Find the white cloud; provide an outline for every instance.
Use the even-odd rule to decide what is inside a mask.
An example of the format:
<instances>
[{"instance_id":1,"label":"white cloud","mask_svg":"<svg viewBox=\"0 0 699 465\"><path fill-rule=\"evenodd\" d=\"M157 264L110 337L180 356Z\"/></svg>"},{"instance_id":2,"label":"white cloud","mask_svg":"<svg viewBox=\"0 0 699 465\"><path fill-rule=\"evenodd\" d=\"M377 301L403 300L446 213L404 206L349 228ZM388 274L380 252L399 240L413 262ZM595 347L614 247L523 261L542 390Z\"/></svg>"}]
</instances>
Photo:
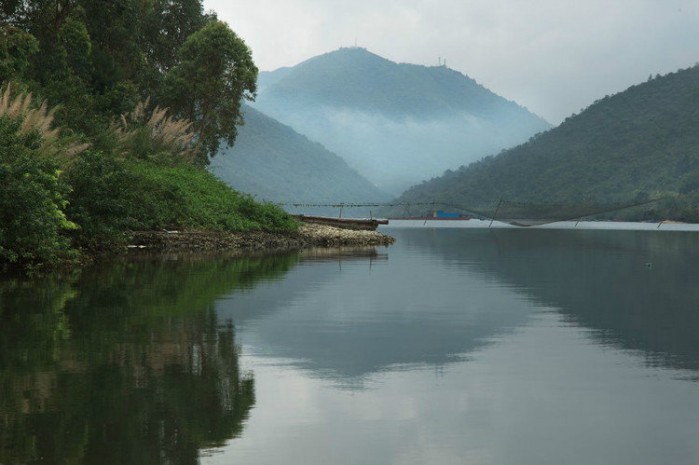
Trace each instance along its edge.
<instances>
[{"instance_id":1,"label":"white cloud","mask_svg":"<svg viewBox=\"0 0 699 465\"><path fill-rule=\"evenodd\" d=\"M666 73L699 62L699 2L692 0L492 0L358 0L351 1L298 0L204 0L205 8L213 10L247 41L260 68L266 70L292 65L319 54L356 43L394 61L436 65L438 57L445 57L449 66L474 78L492 90L525 106L555 123L604 96L645 80L649 74Z\"/></svg>"}]
</instances>

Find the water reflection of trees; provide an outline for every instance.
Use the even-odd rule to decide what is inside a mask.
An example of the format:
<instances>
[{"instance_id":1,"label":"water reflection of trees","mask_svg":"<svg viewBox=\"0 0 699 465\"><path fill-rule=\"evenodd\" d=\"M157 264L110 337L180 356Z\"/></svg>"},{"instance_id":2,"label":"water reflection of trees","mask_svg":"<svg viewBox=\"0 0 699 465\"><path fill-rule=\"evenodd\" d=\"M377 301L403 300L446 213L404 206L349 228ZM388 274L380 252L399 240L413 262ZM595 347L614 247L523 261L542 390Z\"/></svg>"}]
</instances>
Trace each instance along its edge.
<instances>
[{"instance_id":1,"label":"water reflection of trees","mask_svg":"<svg viewBox=\"0 0 699 465\"><path fill-rule=\"evenodd\" d=\"M169 261L149 259L92 267L80 275L48 277L34 282L4 281L0 287L0 463L196 463L200 449L217 446L239 435L255 401L253 376L241 370L233 325L220 324L212 307L215 298L237 289L250 287L262 279L273 279L285 273L298 259L289 256L251 259Z\"/></svg>"},{"instance_id":2,"label":"water reflection of trees","mask_svg":"<svg viewBox=\"0 0 699 465\"><path fill-rule=\"evenodd\" d=\"M423 237L407 235L401 239L440 253L456 266L465 266L492 275L512 285L538 302L555 307L571 321L594 330L594 337L601 343L642 351L648 364L699 371L699 339L696 335L699 321L699 237L696 233L619 231L495 230L448 230L428 232Z\"/></svg>"}]
</instances>

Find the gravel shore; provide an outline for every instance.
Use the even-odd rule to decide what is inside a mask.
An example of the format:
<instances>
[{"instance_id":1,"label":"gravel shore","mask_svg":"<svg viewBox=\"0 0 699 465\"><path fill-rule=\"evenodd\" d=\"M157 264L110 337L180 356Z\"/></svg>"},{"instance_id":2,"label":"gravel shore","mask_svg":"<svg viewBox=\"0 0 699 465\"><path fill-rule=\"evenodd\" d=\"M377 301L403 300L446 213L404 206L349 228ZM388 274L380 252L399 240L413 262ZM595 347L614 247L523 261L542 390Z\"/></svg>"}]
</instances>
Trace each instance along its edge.
<instances>
[{"instance_id":1,"label":"gravel shore","mask_svg":"<svg viewBox=\"0 0 699 465\"><path fill-rule=\"evenodd\" d=\"M302 224L297 233L279 233L257 232L238 233L203 231L146 231L134 233L129 249L206 251L223 250L266 250L299 249L313 247L377 246L382 245L391 245L395 238L376 231L352 230L323 225L311 224Z\"/></svg>"}]
</instances>

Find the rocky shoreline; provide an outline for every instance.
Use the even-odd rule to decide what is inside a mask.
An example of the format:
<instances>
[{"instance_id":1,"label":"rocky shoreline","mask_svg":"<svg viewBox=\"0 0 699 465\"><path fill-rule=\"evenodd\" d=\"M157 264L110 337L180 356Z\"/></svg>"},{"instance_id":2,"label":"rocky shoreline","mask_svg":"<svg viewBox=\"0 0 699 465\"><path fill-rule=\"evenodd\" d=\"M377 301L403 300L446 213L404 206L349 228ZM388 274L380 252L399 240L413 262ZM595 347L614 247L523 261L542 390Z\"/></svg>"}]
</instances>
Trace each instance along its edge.
<instances>
[{"instance_id":1,"label":"rocky shoreline","mask_svg":"<svg viewBox=\"0 0 699 465\"><path fill-rule=\"evenodd\" d=\"M240 233L209 231L144 231L134 232L128 248L132 250L171 251L215 251L234 250L247 251L300 249L314 247L384 246L391 244L396 240L392 237L376 231L353 230L315 224L302 224L297 232L291 233L273 233L257 231Z\"/></svg>"}]
</instances>

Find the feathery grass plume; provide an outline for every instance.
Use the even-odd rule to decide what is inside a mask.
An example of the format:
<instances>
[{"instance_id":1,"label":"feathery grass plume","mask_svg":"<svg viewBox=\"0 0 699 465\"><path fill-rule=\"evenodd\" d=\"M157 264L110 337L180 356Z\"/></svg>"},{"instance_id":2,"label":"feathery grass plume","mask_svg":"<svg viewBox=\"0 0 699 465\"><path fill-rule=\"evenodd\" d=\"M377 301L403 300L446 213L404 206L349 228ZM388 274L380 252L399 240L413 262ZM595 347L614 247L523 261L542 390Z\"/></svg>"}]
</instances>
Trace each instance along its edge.
<instances>
[{"instance_id":1,"label":"feathery grass plume","mask_svg":"<svg viewBox=\"0 0 699 465\"><path fill-rule=\"evenodd\" d=\"M149 112L150 98L138 103L130 113L122 114L118 122L112 124L112 128L123 145L141 157L148 158L166 153L172 155L190 163L194 161L199 150L194 143L195 134L192 130L192 122L175 118L168 115L168 109L157 106Z\"/></svg>"},{"instance_id":2,"label":"feathery grass plume","mask_svg":"<svg viewBox=\"0 0 699 465\"><path fill-rule=\"evenodd\" d=\"M37 108L32 106L33 97L31 93L13 95L11 81L0 91L0 118L7 117L19 123L18 133L26 136L36 133L39 137L39 144L38 154L53 159L61 165L66 165L73 156L87 149L91 145L60 137L60 129L53 126L54 117L57 107L49 108L45 100Z\"/></svg>"}]
</instances>

